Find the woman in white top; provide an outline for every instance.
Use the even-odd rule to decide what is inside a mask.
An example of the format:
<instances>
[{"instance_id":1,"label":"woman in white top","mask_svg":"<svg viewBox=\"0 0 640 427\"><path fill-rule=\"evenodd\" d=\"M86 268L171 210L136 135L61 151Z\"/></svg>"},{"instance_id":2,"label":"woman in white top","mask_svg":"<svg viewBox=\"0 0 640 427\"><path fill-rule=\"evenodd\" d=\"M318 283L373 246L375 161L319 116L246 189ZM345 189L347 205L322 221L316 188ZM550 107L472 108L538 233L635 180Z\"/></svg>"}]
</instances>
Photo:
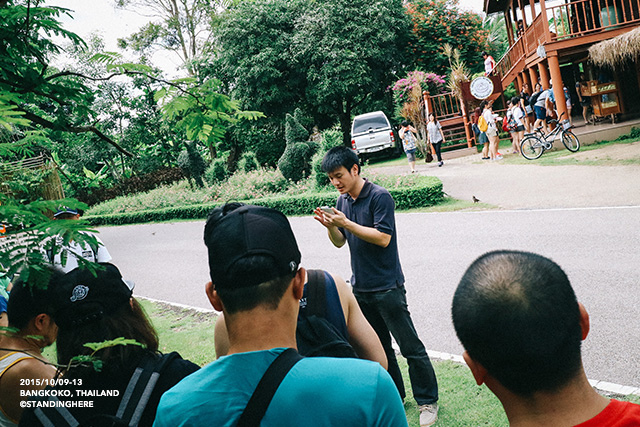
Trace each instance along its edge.
<instances>
[{"instance_id":1,"label":"woman in white top","mask_svg":"<svg viewBox=\"0 0 640 427\"><path fill-rule=\"evenodd\" d=\"M520 153L520 145L524 136L526 115L525 114L521 107L520 99L518 96L514 96L510 101L511 104L509 125L511 130L513 151L515 153Z\"/></svg>"},{"instance_id":2,"label":"woman in white top","mask_svg":"<svg viewBox=\"0 0 640 427\"><path fill-rule=\"evenodd\" d=\"M443 165L441 154L441 149L444 142L444 134L442 130L442 126L435 117L434 113L429 113L429 121L427 125L427 134L428 142L432 144L436 152L439 168Z\"/></svg>"},{"instance_id":3,"label":"woman in white top","mask_svg":"<svg viewBox=\"0 0 640 427\"><path fill-rule=\"evenodd\" d=\"M489 156L491 160L499 160L503 158L502 156L498 154L498 143L499 145L498 129L496 124L496 120L500 120L500 117L492 112L492 101L488 101L484 100L486 101L482 101L481 106L484 109L482 114L484 119L488 124L488 128L486 134L489 140Z\"/></svg>"}]
</instances>

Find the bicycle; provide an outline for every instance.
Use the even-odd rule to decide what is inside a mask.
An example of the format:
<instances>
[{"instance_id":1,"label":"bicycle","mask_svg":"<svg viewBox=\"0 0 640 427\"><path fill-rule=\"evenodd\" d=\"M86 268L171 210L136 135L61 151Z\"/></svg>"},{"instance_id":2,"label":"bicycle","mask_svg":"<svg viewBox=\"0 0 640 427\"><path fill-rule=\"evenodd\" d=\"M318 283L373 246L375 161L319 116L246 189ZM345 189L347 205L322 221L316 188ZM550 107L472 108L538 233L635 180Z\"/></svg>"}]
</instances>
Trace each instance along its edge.
<instances>
[{"instance_id":1,"label":"bicycle","mask_svg":"<svg viewBox=\"0 0 640 427\"><path fill-rule=\"evenodd\" d=\"M561 123L563 126L558 126L551 132L547 134L543 134L540 127L536 128L534 132L526 134L521 143L520 150L522 154L526 159L531 160L537 159L543 154L545 150L550 150L553 146L554 142L559 135L565 147L572 152L577 152L581 146L579 140L570 129L573 127L568 121L560 122L560 120L564 114L563 112L558 119L549 120L548 124Z\"/></svg>"}]
</instances>

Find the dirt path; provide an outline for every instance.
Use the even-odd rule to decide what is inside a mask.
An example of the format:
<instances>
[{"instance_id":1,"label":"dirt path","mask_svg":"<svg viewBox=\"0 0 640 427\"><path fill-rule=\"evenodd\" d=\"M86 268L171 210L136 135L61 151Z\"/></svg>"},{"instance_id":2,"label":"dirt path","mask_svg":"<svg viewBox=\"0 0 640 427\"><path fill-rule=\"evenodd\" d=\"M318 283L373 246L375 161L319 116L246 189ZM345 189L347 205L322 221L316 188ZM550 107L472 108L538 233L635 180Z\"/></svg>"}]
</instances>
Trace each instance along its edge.
<instances>
[{"instance_id":1,"label":"dirt path","mask_svg":"<svg viewBox=\"0 0 640 427\"><path fill-rule=\"evenodd\" d=\"M500 162L482 161L480 154L474 155L448 160L443 167L438 167L435 162L430 164L417 163L417 169L420 174L436 176L442 180L445 192L452 197L470 201L473 196L483 202L506 209L565 208L581 207L626 206L640 205L640 164L607 166L587 165L569 165L541 166L534 163L511 165ZM640 141L632 144L611 145L598 149L570 154L574 158L581 161L617 160L640 159ZM380 167L379 172L394 174L406 173L406 166Z\"/></svg>"}]
</instances>

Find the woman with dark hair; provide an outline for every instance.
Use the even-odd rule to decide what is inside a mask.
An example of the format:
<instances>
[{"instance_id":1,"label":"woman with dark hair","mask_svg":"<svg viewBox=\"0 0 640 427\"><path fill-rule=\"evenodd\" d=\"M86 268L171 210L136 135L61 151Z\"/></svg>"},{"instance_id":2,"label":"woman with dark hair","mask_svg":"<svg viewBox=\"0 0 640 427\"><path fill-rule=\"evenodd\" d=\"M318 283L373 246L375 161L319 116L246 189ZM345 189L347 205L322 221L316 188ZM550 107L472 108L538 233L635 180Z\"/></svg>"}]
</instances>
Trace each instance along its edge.
<instances>
[{"instance_id":1,"label":"woman with dark hair","mask_svg":"<svg viewBox=\"0 0 640 427\"><path fill-rule=\"evenodd\" d=\"M429 120L427 126L427 134L428 142L432 144L436 152L439 168L443 165L441 154L441 150L444 140L444 136L441 125L435 117L434 113L429 113Z\"/></svg>"},{"instance_id":2,"label":"woman with dark hair","mask_svg":"<svg viewBox=\"0 0 640 427\"><path fill-rule=\"evenodd\" d=\"M481 103L480 107L475 108L474 113L472 117L472 128L476 137L476 145L482 145L482 160L488 160L489 158L488 151L489 153L489 140L485 132L484 132L479 129L478 122L479 119L482 114L482 110L485 106Z\"/></svg>"},{"instance_id":3,"label":"woman with dark hair","mask_svg":"<svg viewBox=\"0 0 640 427\"><path fill-rule=\"evenodd\" d=\"M87 403L82 406L72 406L64 409L83 426L96 426L109 425L116 420L126 419L128 425L151 426L155 418L156 409L162 394L186 376L200 368L196 365L183 359L176 353L161 355L158 351L158 339L157 334L139 303L132 296L133 283L123 280L119 271L113 264L104 263L95 277L88 269L75 269L51 285L54 290L54 318L58 327L57 354L58 364L67 367L59 372L55 388L58 400L81 401ZM58 425L55 420L62 415L58 407L36 411L27 408L21 419L20 426ZM98 350L86 343L102 343L125 338L129 343L111 343ZM137 394L136 390L141 387L144 393ZM127 406L127 399L132 405Z\"/></svg>"}]
</instances>

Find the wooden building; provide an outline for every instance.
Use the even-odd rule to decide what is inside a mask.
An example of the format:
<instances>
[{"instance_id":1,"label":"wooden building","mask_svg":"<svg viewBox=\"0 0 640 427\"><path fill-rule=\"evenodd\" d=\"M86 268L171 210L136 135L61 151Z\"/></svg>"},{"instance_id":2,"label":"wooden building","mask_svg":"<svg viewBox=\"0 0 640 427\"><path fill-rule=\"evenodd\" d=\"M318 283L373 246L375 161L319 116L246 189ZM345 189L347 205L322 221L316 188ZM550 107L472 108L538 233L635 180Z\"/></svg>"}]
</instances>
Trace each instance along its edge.
<instances>
[{"instance_id":1,"label":"wooden building","mask_svg":"<svg viewBox=\"0 0 640 427\"><path fill-rule=\"evenodd\" d=\"M484 10L487 14L504 13L510 47L491 73L500 76L503 88L514 82L519 93L526 82L531 92L535 83L539 81L544 89L549 89L551 79L558 113L567 112L563 87L567 88L574 106L572 116L581 115L576 88L579 73L584 72L589 84L583 86L583 94L590 94L594 116L603 116L619 113L627 114L640 113L640 67L637 55L628 55L625 60L615 64L595 63L590 60L589 48L601 42L622 37L627 33L640 27L640 0L485 0Z\"/></svg>"}]
</instances>

